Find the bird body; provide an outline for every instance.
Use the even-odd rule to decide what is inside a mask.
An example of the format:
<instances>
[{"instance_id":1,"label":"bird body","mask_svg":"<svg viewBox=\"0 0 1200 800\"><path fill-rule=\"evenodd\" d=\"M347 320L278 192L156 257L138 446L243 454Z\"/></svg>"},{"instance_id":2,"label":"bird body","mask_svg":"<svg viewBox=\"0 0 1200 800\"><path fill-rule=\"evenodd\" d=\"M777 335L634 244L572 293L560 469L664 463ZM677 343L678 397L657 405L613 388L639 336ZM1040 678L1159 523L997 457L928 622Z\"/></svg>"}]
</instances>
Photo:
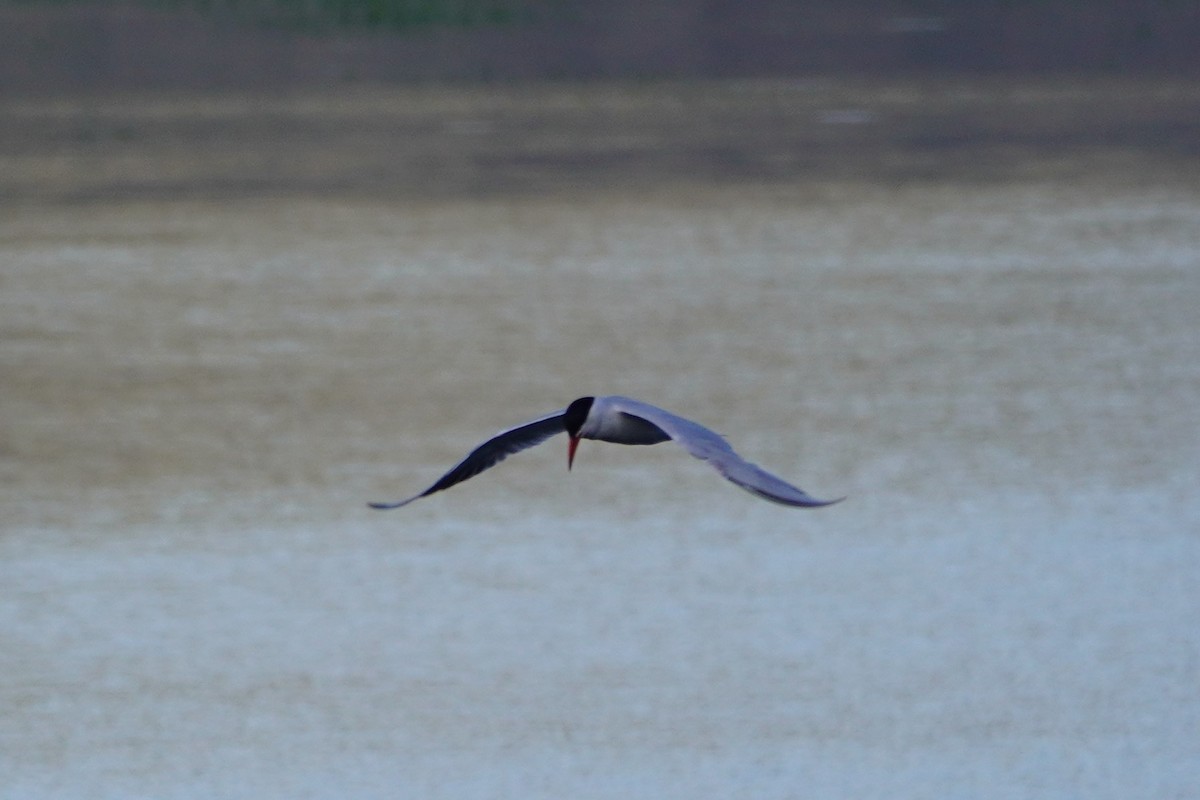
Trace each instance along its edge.
<instances>
[{"instance_id":1,"label":"bird body","mask_svg":"<svg viewBox=\"0 0 1200 800\"><path fill-rule=\"evenodd\" d=\"M645 402L626 397L613 395L579 398L563 409L500 432L472 450L467 456L425 491L404 500L390 503L369 503L371 507L379 509L397 508L466 480L495 465L509 456L538 444L559 433L568 433L568 470L572 465L578 441L587 439L630 445L648 445L674 440L696 458L707 462L729 481L749 492L772 502L795 507L818 507L835 503L839 500L820 500L740 457L722 436L700 424Z\"/></svg>"}]
</instances>

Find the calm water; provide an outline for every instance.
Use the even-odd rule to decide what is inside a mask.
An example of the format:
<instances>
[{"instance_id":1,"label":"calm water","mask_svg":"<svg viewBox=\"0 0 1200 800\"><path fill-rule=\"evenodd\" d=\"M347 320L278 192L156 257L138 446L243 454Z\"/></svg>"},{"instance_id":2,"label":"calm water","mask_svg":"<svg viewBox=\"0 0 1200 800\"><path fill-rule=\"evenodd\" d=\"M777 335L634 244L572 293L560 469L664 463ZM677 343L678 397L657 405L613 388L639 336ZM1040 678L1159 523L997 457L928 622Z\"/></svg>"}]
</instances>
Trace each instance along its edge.
<instances>
[{"instance_id":1,"label":"calm water","mask_svg":"<svg viewBox=\"0 0 1200 800\"><path fill-rule=\"evenodd\" d=\"M1102 174L1085 181L779 183L422 202L299 198L32 206L5 211L0 272L0 508L0 795L15 797L931 797L1193 797L1200 778L1193 737L1200 706L1200 515L1194 494L1200 475L1200 191L1182 180L1168 186ZM850 495L843 505L806 514L763 503L727 485L670 445L635 450L585 442L569 476L562 442L551 442L458 489L387 515L363 507L422 488L484 435L588 393L628 393L717 427L746 455L818 495Z\"/></svg>"}]
</instances>

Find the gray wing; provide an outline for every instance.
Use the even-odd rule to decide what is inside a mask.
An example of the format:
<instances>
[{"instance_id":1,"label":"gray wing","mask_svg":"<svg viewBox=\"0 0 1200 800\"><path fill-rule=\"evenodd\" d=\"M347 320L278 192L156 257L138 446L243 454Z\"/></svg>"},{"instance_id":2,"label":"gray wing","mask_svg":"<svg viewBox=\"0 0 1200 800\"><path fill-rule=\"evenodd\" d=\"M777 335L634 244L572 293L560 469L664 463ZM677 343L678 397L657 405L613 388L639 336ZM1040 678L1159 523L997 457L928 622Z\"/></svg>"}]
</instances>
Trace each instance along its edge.
<instances>
[{"instance_id":1,"label":"gray wing","mask_svg":"<svg viewBox=\"0 0 1200 800\"><path fill-rule=\"evenodd\" d=\"M565 432L563 417L565 409L553 413L500 432L476 448L431 486L418 494L400 501L388 503L370 502L368 506L378 509L391 509L401 507L417 499L448 488L466 480L496 465L509 456L534 446L559 433Z\"/></svg>"},{"instance_id":2,"label":"gray wing","mask_svg":"<svg viewBox=\"0 0 1200 800\"><path fill-rule=\"evenodd\" d=\"M702 425L650 404L624 397L613 397L608 400L622 413L640 418L659 428L673 440L682 446L693 456L708 463L730 482L755 495L772 502L793 507L820 507L839 502L845 498L823 501L740 457L722 436Z\"/></svg>"}]
</instances>

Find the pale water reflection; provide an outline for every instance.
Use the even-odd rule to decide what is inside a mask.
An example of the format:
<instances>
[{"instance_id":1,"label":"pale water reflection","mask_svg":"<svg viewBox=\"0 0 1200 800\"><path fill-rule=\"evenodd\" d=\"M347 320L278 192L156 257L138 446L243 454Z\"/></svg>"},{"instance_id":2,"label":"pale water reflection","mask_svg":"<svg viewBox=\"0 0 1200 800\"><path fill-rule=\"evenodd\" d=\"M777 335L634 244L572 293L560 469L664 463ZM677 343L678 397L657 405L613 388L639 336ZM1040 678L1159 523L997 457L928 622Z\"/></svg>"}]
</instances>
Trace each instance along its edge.
<instances>
[{"instance_id":1,"label":"pale water reflection","mask_svg":"<svg viewBox=\"0 0 1200 800\"><path fill-rule=\"evenodd\" d=\"M1200 326L1200 198L1193 189L1097 182L1093 184L797 184L430 203L299 199L37 207L9 212L2 243L0 366L4 372L0 561L0 774L9 797L796 797L1186 797L1200 781L1192 735L1200 705L1198 609ZM747 456L818 495L851 497L834 508L802 513L754 500L669 445L635 450L585 442L569 477L564 448L546 444L465 485L389 515L366 510L364 501L419 490L486 434L592 391L641 396L719 429Z\"/></svg>"}]
</instances>

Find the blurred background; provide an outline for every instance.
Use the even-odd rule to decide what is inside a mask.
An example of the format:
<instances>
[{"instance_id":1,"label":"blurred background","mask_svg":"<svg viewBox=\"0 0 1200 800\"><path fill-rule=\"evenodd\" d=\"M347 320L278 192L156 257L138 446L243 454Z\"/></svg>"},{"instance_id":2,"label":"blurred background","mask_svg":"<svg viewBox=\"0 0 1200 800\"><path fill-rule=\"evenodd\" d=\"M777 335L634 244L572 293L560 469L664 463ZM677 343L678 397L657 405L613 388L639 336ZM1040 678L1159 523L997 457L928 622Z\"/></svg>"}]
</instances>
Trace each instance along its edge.
<instances>
[{"instance_id":1,"label":"blurred background","mask_svg":"<svg viewBox=\"0 0 1200 800\"><path fill-rule=\"evenodd\" d=\"M958 73L1015 75L1049 71L1118 74L1195 75L1200 63L1194 44L1200 29L1200 14L1193 3L1162 1L990 0L967 4L931 0L761 1L705 0L587 3L576 0L147 0L121 3L80 0L5 0L3 11L2 89L25 92L79 89L180 88L201 89L328 85L360 82L708 78L826 75L886 76Z\"/></svg>"},{"instance_id":2,"label":"blurred background","mask_svg":"<svg viewBox=\"0 0 1200 800\"><path fill-rule=\"evenodd\" d=\"M755 180L858 173L866 177L968 163L981 170L1005 169L1014 153L1068 153L1105 146L1165 155L1194 155L1200 9L1188 2L1009 0L966 4L937 2L617 2L600 5L566 0L164 0L122 3L67 0L6 0L0 4L0 91L6 102L0 190L8 200L99 193L123 197L288 191L457 192L539 188L544 181L578 184L647 183L699 174ZM403 98L350 100L385 87L410 89ZM562 92L585 84L593 92L564 100ZM187 104L187 113L166 113L172 102ZM301 102L316 97L337 109ZM143 107L151 90L157 112Z\"/></svg>"},{"instance_id":3,"label":"blurred background","mask_svg":"<svg viewBox=\"0 0 1200 800\"><path fill-rule=\"evenodd\" d=\"M0 797L984 797L1195 798L1200 775L1195 746L1200 706L1200 417L1200 4L1178 0L931 2L610 2L474 0L0 0ZM561 444L547 443L462 486L386 515L364 506L418 492L488 434L591 393L628 393L715 427L749 458L840 506L804 514L740 493L674 448L582 447L569 477Z\"/></svg>"}]
</instances>

